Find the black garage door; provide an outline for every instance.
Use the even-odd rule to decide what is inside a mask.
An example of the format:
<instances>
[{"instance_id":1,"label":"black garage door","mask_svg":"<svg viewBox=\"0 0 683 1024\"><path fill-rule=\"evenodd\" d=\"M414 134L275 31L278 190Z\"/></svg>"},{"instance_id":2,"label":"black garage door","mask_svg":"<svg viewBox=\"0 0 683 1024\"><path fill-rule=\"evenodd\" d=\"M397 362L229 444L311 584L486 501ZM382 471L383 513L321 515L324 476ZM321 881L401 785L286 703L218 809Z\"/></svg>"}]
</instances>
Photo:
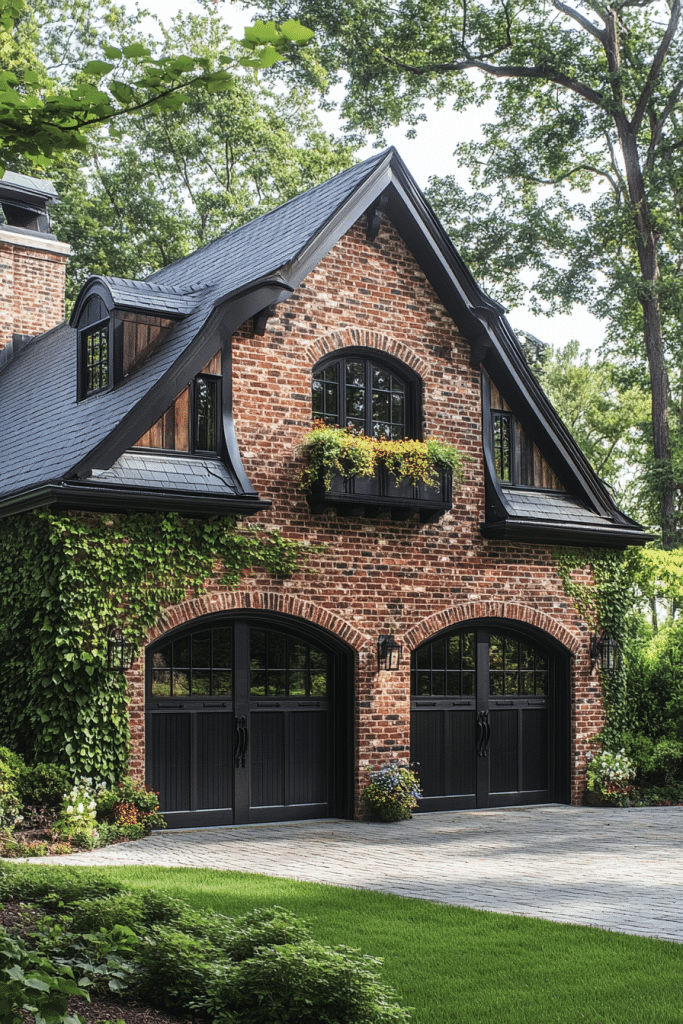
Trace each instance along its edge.
<instances>
[{"instance_id":1,"label":"black garage door","mask_svg":"<svg viewBox=\"0 0 683 1024\"><path fill-rule=\"evenodd\" d=\"M567 776L566 739L568 719L564 697L567 659L530 636L491 623L439 635L413 652L411 671L411 760L417 763L424 796L419 805L422 811L542 803L566 800Z\"/></svg>"},{"instance_id":2,"label":"black garage door","mask_svg":"<svg viewBox=\"0 0 683 1024\"><path fill-rule=\"evenodd\" d=\"M175 827L313 818L346 814L349 789L346 750L347 699L343 683L344 657L308 629L283 628L279 623L249 618L212 619L164 638L150 648L147 665L146 766L147 784L160 793L160 805L168 824Z\"/></svg>"}]
</instances>

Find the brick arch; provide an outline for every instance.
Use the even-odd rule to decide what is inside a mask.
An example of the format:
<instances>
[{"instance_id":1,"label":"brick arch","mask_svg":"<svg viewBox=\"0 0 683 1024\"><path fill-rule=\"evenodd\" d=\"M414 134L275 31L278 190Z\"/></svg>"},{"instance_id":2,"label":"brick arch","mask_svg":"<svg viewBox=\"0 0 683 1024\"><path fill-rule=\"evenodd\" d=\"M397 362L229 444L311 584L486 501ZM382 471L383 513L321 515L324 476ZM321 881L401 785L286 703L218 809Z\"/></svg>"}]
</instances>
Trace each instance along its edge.
<instances>
[{"instance_id":1,"label":"brick arch","mask_svg":"<svg viewBox=\"0 0 683 1024\"><path fill-rule=\"evenodd\" d=\"M475 601L455 606L432 615L406 633L403 638L406 647L411 651L440 631L466 622L488 618L506 619L512 627L516 623L535 627L561 643L573 655L578 654L584 641L555 619L540 611L516 602L492 602Z\"/></svg>"},{"instance_id":2,"label":"brick arch","mask_svg":"<svg viewBox=\"0 0 683 1024\"><path fill-rule=\"evenodd\" d=\"M427 366L408 345L380 332L355 328L348 328L333 331L312 343L309 349L311 365L315 365L324 356L348 347L360 347L377 350L392 356L409 367L423 379L427 376L428 372Z\"/></svg>"},{"instance_id":3,"label":"brick arch","mask_svg":"<svg viewBox=\"0 0 683 1024\"><path fill-rule=\"evenodd\" d=\"M329 610L287 593L275 593L252 590L239 592L223 591L203 595L185 601L166 610L163 618L148 634L145 647L169 631L205 615L231 611L253 612L258 611L276 612L309 622L326 630L358 652L368 643L367 636L352 626L348 622Z\"/></svg>"}]
</instances>

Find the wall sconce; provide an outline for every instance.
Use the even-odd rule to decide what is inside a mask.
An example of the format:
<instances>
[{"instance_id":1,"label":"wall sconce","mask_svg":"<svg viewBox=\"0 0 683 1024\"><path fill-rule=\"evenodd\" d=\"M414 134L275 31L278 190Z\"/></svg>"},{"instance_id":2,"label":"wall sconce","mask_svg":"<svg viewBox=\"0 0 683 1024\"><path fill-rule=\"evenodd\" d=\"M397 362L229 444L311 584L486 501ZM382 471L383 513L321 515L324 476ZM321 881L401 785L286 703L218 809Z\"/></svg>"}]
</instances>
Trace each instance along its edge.
<instances>
[{"instance_id":1,"label":"wall sconce","mask_svg":"<svg viewBox=\"0 0 683 1024\"><path fill-rule=\"evenodd\" d=\"M400 665L402 653L402 645L396 641L393 635L380 634L377 643L377 656L378 672L384 669L388 671L397 669Z\"/></svg>"},{"instance_id":2,"label":"wall sconce","mask_svg":"<svg viewBox=\"0 0 683 1024\"><path fill-rule=\"evenodd\" d=\"M601 671L613 672L617 667L620 652L618 642L607 634L603 629L599 636L595 635L591 636L590 643L590 654L591 662L593 666L598 662Z\"/></svg>"},{"instance_id":3,"label":"wall sconce","mask_svg":"<svg viewBox=\"0 0 683 1024\"><path fill-rule=\"evenodd\" d=\"M132 667L136 653L136 646L127 641L121 627L112 627L107 636L107 671L111 673L123 672Z\"/></svg>"}]
</instances>

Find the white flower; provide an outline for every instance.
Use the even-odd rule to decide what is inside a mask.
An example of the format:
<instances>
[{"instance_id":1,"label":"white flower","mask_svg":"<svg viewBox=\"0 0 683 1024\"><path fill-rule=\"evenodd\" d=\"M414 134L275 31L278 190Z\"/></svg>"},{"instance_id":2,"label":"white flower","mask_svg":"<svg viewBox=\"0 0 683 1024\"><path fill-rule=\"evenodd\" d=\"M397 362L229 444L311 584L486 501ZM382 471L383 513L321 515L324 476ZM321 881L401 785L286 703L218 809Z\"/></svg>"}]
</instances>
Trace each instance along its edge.
<instances>
[{"instance_id":1,"label":"white flower","mask_svg":"<svg viewBox=\"0 0 683 1024\"><path fill-rule=\"evenodd\" d=\"M74 809L73 805L68 805L66 809L68 814L72 814L74 813Z\"/></svg>"},{"instance_id":2,"label":"white flower","mask_svg":"<svg viewBox=\"0 0 683 1024\"><path fill-rule=\"evenodd\" d=\"M84 805L81 801L77 806L77 810L80 815L84 812Z\"/></svg>"}]
</instances>

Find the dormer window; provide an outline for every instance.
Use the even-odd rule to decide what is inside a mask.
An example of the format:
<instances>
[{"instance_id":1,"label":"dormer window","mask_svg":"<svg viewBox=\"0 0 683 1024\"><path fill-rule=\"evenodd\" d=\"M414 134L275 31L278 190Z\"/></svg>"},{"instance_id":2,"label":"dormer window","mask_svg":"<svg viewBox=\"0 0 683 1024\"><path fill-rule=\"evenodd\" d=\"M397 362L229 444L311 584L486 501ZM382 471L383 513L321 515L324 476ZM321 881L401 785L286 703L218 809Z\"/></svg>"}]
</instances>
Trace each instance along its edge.
<instances>
[{"instance_id":1,"label":"dormer window","mask_svg":"<svg viewBox=\"0 0 683 1024\"><path fill-rule=\"evenodd\" d=\"M82 332L81 337L81 347L84 364L84 390L86 395L105 389L109 386L109 356L110 352L109 335L110 324L108 320Z\"/></svg>"},{"instance_id":2,"label":"dormer window","mask_svg":"<svg viewBox=\"0 0 683 1024\"><path fill-rule=\"evenodd\" d=\"M218 428L219 393L220 377L201 375L194 379L193 396L193 440L192 449L195 454L217 454L219 433Z\"/></svg>"}]
</instances>

